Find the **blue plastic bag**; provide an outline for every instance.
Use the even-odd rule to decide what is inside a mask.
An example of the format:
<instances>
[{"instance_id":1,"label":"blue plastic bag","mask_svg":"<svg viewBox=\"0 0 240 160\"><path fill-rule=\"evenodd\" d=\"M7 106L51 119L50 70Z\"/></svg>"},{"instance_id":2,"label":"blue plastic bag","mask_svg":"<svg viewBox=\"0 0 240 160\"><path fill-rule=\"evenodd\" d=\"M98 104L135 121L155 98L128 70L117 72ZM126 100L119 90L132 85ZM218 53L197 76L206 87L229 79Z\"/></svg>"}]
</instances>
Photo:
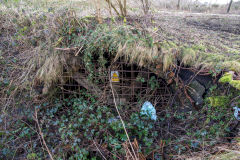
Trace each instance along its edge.
<instances>
[{"instance_id":1,"label":"blue plastic bag","mask_svg":"<svg viewBox=\"0 0 240 160\"><path fill-rule=\"evenodd\" d=\"M140 114L142 115L146 115L150 117L152 121L153 120L156 121L157 119L156 110L152 104L150 102L146 101L142 106Z\"/></svg>"},{"instance_id":2,"label":"blue plastic bag","mask_svg":"<svg viewBox=\"0 0 240 160\"><path fill-rule=\"evenodd\" d=\"M240 108L236 107L233 107L234 111L235 109L234 114L235 118L239 121L240 121L239 112L240 112Z\"/></svg>"}]
</instances>

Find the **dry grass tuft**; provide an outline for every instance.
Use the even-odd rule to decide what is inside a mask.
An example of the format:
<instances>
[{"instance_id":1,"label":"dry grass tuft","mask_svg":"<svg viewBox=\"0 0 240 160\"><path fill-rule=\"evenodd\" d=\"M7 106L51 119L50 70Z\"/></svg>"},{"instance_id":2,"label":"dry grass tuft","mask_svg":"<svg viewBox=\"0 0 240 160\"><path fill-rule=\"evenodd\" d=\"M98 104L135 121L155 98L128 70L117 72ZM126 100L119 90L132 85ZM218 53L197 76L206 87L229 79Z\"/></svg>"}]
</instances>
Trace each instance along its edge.
<instances>
[{"instance_id":1,"label":"dry grass tuft","mask_svg":"<svg viewBox=\"0 0 240 160\"><path fill-rule=\"evenodd\" d=\"M119 44L118 50L116 55L115 60L119 58L120 57L125 57L125 60L129 61L130 63L134 63L139 65L140 66L146 66L155 62L156 62L156 59L159 55L158 51L157 46L152 47L148 47L136 41L135 43L128 47L126 42L123 47L122 44Z\"/></svg>"},{"instance_id":2,"label":"dry grass tuft","mask_svg":"<svg viewBox=\"0 0 240 160\"><path fill-rule=\"evenodd\" d=\"M192 48L182 48L181 51L182 63L187 66L193 65L193 63L196 59L197 54L196 53Z\"/></svg>"},{"instance_id":3,"label":"dry grass tuft","mask_svg":"<svg viewBox=\"0 0 240 160\"><path fill-rule=\"evenodd\" d=\"M67 63L66 64L67 58L70 57L65 55L65 54L57 54L48 58L40 69L39 68L36 74L36 78L40 83L43 82L44 82L44 86L43 93L47 93L49 88L54 84L52 83L56 83L63 74L63 68Z\"/></svg>"}]
</instances>

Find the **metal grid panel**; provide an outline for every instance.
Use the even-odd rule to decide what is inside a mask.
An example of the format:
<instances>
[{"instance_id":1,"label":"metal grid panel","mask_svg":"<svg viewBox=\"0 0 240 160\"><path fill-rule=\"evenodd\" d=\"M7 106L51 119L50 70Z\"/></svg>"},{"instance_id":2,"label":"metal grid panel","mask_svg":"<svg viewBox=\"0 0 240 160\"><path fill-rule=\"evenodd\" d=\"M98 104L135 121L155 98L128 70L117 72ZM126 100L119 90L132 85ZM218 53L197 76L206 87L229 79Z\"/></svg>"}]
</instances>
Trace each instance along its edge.
<instances>
[{"instance_id":1,"label":"metal grid panel","mask_svg":"<svg viewBox=\"0 0 240 160\"><path fill-rule=\"evenodd\" d=\"M118 71L119 75L119 82L112 82L115 93L118 100L122 100L126 103L135 103L140 100L144 100L155 101L155 102L163 105L167 105L171 95L171 93L165 82L161 78L157 77L154 73L142 67L138 67L134 65L130 65L124 62L118 61L111 65L110 70L113 71ZM77 77L71 74L65 74L68 76L62 77L66 82L58 85L61 89L61 94L65 95L68 94L77 94L81 93L82 88L86 88L77 82L73 77ZM99 75L92 81L99 80L101 81L95 84L101 93L98 95L101 95L101 99L108 100L108 104L110 99L112 99L112 93L111 93L109 77L110 73L105 72L109 74L103 75ZM88 78L88 72L81 68L78 72L83 76L77 78L78 80L83 81ZM156 77L155 82L157 82L158 86L156 89L152 89L150 82L152 76ZM143 76L144 78L144 82L140 82L137 78ZM95 66L95 74L99 71L97 66ZM89 88L94 88L93 86ZM92 94L94 93L89 92Z\"/></svg>"}]
</instances>

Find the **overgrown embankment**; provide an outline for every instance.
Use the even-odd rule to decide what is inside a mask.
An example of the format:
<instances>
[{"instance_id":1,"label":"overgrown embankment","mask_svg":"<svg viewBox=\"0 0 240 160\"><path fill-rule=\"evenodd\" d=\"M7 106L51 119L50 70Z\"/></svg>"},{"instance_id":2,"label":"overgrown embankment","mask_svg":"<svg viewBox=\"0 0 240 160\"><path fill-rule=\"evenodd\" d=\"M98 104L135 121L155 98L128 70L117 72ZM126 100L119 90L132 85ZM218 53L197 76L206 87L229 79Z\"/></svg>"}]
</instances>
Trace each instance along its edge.
<instances>
[{"instance_id":1,"label":"overgrown embankment","mask_svg":"<svg viewBox=\"0 0 240 160\"><path fill-rule=\"evenodd\" d=\"M189 155L193 152L208 151L213 153L217 150L216 146L226 142L224 137L236 128L232 108L239 105L239 88L240 56L237 47L221 49L218 43L212 43L203 38L204 41L191 40L181 36L187 36L186 31L175 34L170 26L167 30L160 18L153 17L144 19L130 17L126 19L106 19L103 24L98 24L92 17L76 17L73 11L67 9L56 12L51 11L38 13L8 10L0 10L0 64L1 70L0 74L1 100L1 132L0 158L10 159L16 157L32 159L43 158L50 158L46 147L56 159L85 159L106 157L107 159L131 157L133 154L114 106L102 102L98 96L90 94L84 87L78 95L71 95L67 98L55 93L56 84L67 82L63 78L66 73L70 76L82 69L86 70L88 82L101 85L102 80L95 78L108 74L109 65L120 58L126 62L147 68L166 81L167 85L174 91L173 97L167 106L156 106L158 119L155 123L147 117L142 117L139 113L141 104L119 106L120 111L136 153L143 158L155 157L176 158ZM196 77L200 75L207 75L216 80L200 95L205 101L199 106L193 107L190 100L195 100L190 90L197 89L190 85L189 79L199 81ZM184 69L190 70L192 75L186 81L181 79L180 73ZM228 71L232 71L220 80L226 84L218 83L219 75ZM43 138L39 135L40 131L44 135ZM48 147L43 145L44 140ZM237 45L238 41L232 41ZM97 68L98 72L92 72Z\"/></svg>"}]
</instances>

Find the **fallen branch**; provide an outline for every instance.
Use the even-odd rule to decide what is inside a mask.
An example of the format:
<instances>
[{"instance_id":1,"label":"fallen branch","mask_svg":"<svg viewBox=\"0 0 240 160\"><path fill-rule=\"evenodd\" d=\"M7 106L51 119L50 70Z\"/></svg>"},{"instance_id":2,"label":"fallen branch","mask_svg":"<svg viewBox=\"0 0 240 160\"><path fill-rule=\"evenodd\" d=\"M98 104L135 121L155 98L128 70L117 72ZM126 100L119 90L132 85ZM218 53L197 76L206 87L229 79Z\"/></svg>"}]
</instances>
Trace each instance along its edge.
<instances>
[{"instance_id":1,"label":"fallen branch","mask_svg":"<svg viewBox=\"0 0 240 160\"><path fill-rule=\"evenodd\" d=\"M77 72L76 71L73 75L73 79L80 85L89 91L93 94L99 97L101 97L102 93L102 91L98 88L99 87L89 81L84 75Z\"/></svg>"}]
</instances>

